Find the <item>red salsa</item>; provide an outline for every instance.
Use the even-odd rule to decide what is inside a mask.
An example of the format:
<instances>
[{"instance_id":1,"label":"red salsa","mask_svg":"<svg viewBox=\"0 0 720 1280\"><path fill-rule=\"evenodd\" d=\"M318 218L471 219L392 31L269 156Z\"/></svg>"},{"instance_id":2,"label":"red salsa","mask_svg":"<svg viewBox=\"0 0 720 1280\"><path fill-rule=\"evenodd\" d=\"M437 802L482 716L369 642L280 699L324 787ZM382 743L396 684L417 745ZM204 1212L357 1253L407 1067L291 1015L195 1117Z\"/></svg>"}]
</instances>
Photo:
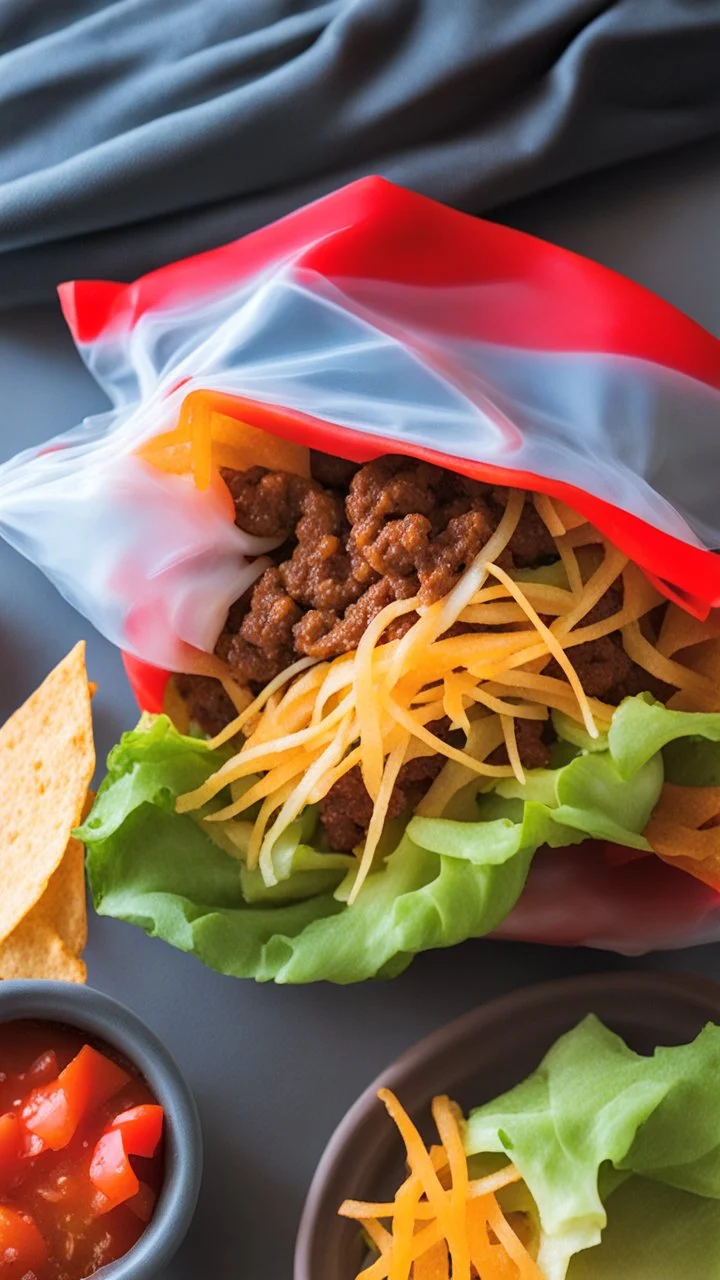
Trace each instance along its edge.
<instances>
[{"instance_id":1,"label":"red salsa","mask_svg":"<svg viewBox=\"0 0 720 1280\"><path fill-rule=\"evenodd\" d=\"M162 1111L137 1070L106 1045L94 1042L81 1031L49 1022L17 1021L0 1025L0 1280L82 1280L129 1251L145 1230L163 1181Z\"/></svg>"}]
</instances>

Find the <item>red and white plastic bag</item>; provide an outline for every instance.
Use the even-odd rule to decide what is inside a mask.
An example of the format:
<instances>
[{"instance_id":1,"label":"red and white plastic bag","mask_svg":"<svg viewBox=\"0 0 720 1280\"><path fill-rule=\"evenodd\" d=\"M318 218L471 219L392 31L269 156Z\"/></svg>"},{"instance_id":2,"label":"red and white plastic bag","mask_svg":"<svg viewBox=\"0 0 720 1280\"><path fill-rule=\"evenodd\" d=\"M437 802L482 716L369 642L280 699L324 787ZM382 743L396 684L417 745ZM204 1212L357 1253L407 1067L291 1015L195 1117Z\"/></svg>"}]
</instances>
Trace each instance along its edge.
<instances>
[{"instance_id":1,"label":"red and white plastic bag","mask_svg":"<svg viewBox=\"0 0 720 1280\"><path fill-rule=\"evenodd\" d=\"M259 575L269 543L238 531L221 485L157 470L140 453L151 441L174 430L189 396L200 391L231 398L236 417L275 436L361 462L391 451L423 458L475 477L553 495L582 513L646 571L665 593L699 616L720 605L720 507L720 342L648 291L583 258L518 232L461 214L374 177L353 184L239 241L161 269L129 285L84 281L61 286L61 303L81 355L112 401L113 409L0 467L0 533L43 570L78 609L123 651L142 704L157 711L167 671L200 669L202 655L211 653L229 607ZM638 950L638 932L656 946L720 936L719 895L691 881L677 912L655 909L667 890L652 883L653 921L613 910L615 894L625 901L620 871L586 878L600 923L577 926L581 884L559 905L564 880L538 864L505 933ZM625 883L642 896L642 868L625 869Z\"/></svg>"}]
</instances>

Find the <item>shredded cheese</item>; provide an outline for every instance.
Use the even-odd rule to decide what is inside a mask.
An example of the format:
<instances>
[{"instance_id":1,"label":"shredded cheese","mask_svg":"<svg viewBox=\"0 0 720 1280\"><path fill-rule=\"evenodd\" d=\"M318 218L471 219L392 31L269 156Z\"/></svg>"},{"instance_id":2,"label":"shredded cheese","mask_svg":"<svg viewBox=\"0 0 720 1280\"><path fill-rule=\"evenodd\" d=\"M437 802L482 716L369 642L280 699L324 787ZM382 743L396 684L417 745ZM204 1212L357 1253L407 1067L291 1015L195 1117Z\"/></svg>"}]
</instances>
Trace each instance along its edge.
<instances>
[{"instance_id":1,"label":"shredded cheese","mask_svg":"<svg viewBox=\"0 0 720 1280\"><path fill-rule=\"evenodd\" d=\"M355 901L360 889L372 866L374 856L382 834L383 827L393 790L409 746L411 736L408 732L390 753L387 760L366 837L364 848L355 879L348 900L349 906Z\"/></svg>"},{"instance_id":2,"label":"shredded cheese","mask_svg":"<svg viewBox=\"0 0 720 1280\"><path fill-rule=\"evenodd\" d=\"M533 503L537 512L550 533L554 537L562 537L567 531L566 527L555 508L550 498L544 494L534 493L533 498Z\"/></svg>"},{"instance_id":3,"label":"shredded cheese","mask_svg":"<svg viewBox=\"0 0 720 1280\"><path fill-rule=\"evenodd\" d=\"M352 736L353 723L340 730L306 772L301 780L287 795L272 826L265 836L260 849L259 860L266 884L278 883L272 860L272 852L275 840L298 816L307 803L310 795L319 779L331 768L336 765L345 752Z\"/></svg>"},{"instance_id":4,"label":"shredded cheese","mask_svg":"<svg viewBox=\"0 0 720 1280\"><path fill-rule=\"evenodd\" d=\"M572 593L576 598L581 594L583 585L582 575L574 549L568 540L569 534L556 540L556 546Z\"/></svg>"},{"instance_id":5,"label":"shredded cheese","mask_svg":"<svg viewBox=\"0 0 720 1280\"><path fill-rule=\"evenodd\" d=\"M680 609L668 609L665 615L657 645L657 651L665 657L674 657L679 651L712 641L720 640L720 612L715 611L705 620L700 620Z\"/></svg>"},{"instance_id":6,"label":"shredded cheese","mask_svg":"<svg viewBox=\"0 0 720 1280\"><path fill-rule=\"evenodd\" d=\"M416 813L422 816L438 817L445 813L452 800L462 789L473 781L477 782L477 773L466 765L453 761L448 761L416 808ZM499 716L486 716L479 720L472 720L467 743L467 750L477 761L482 761L503 742L503 733Z\"/></svg>"},{"instance_id":7,"label":"shredded cheese","mask_svg":"<svg viewBox=\"0 0 720 1280\"><path fill-rule=\"evenodd\" d=\"M418 1191L411 1182L406 1182L400 1189L397 1195L397 1211L393 1225L393 1240L391 1248L386 1256L389 1263L387 1275L389 1280L409 1280L413 1261L412 1250L415 1220L415 1206L418 1199Z\"/></svg>"},{"instance_id":8,"label":"shredded cheese","mask_svg":"<svg viewBox=\"0 0 720 1280\"><path fill-rule=\"evenodd\" d=\"M514 719L507 715L501 715L500 720L510 765L517 780L522 786L525 782L525 776L518 749Z\"/></svg>"},{"instance_id":9,"label":"shredded cheese","mask_svg":"<svg viewBox=\"0 0 720 1280\"><path fill-rule=\"evenodd\" d=\"M382 635L392 621L401 616L416 609L418 601L414 599L394 602L382 610L370 624L361 639L356 652L354 667L354 702L364 748L362 766L363 780L370 796L375 800L378 796L382 779L383 757L382 731L374 692L374 652Z\"/></svg>"},{"instance_id":10,"label":"shredded cheese","mask_svg":"<svg viewBox=\"0 0 720 1280\"><path fill-rule=\"evenodd\" d=\"M445 1095L432 1099L432 1114L441 1142L447 1153L451 1182L448 1213L451 1225L449 1241L453 1280L470 1280L470 1262L466 1230L466 1205L468 1197L469 1180L467 1162L458 1120L457 1110Z\"/></svg>"},{"instance_id":11,"label":"shredded cheese","mask_svg":"<svg viewBox=\"0 0 720 1280\"><path fill-rule=\"evenodd\" d=\"M643 635L638 621L633 621L624 627L622 633L624 647L629 657L657 678L686 692L691 692L701 695L713 695L714 691L711 681L679 663L660 654L655 646Z\"/></svg>"},{"instance_id":12,"label":"shredded cheese","mask_svg":"<svg viewBox=\"0 0 720 1280\"><path fill-rule=\"evenodd\" d=\"M198 489L207 490L214 474L222 467L243 471L257 464L309 477L309 450L242 421L243 402L227 394L204 390L194 390L184 397L176 427L151 439L140 447L137 455L157 469L174 474L191 474Z\"/></svg>"},{"instance_id":13,"label":"shredded cheese","mask_svg":"<svg viewBox=\"0 0 720 1280\"><path fill-rule=\"evenodd\" d=\"M587 527L588 523L585 517L568 506L562 501L557 499L552 499L553 507L558 517L564 526L566 532L571 532L581 527Z\"/></svg>"},{"instance_id":14,"label":"shredded cheese","mask_svg":"<svg viewBox=\"0 0 720 1280\"><path fill-rule=\"evenodd\" d=\"M234 706L236 711L240 714L252 703L252 696L247 688L238 684L233 678L224 672L220 682L224 691Z\"/></svg>"},{"instance_id":15,"label":"shredded cheese","mask_svg":"<svg viewBox=\"0 0 720 1280\"><path fill-rule=\"evenodd\" d=\"M583 719L572 691L566 683L559 679L523 669L521 670L506 670L497 683L489 682L483 689L500 697L514 696L530 700L534 699L543 706L560 710L583 724ZM614 709L593 698L588 698L588 704L596 722L608 724Z\"/></svg>"},{"instance_id":16,"label":"shredded cheese","mask_svg":"<svg viewBox=\"0 0 720 1280\"><path fill-rule=\"evenodd\" d=\"M498 1171L470 1181L467 1186L467 1196L469 1200L493 1193L515 1183L521 1181L521 1175L514 1165L506 1165ZM393 1218L397 1207L395 1201L377 1202L365 1202L348 1199L343 1202L341 1216L365 1222ZM436 1172L441 1172L449 1166L448 1154L444 1147L436 1147L429 1150ZM416 1207L416 1221L432 1220L434 1213L432 1205L426 1201L419 1201ZM442 1153L440 1162L432 1156L434 1152Z\"/></svg>"},{"instance_id":17,"label":"shredded cheese","mask_svg":"<svg viewBox=\"0 0 720 1280\"><path fill-rule=\"evenodd\" d=\"M502 582L525 611L529 620L545 643L549 652L562 668L575 695L582 714L586 729L591 737L597 737L598 733L588 701L576 672L557 638L540 618L518 585L511 579L507 573L496 565L488 565L489 571Z\"/></svg>"},{"instance_id":18,"label":"shredded cheese","mask_svg":"<svg viewBox=\"0 0 720 1280\"><path fill-rule=\"evenodd\" d=\"M612 547L607 547L604 559L582 589L578 603L556 625L556 632L567 633L599 602L620 575L627 562L627 558Z\"/></svg>"},{"instance_id":19,"label":"shredded cheese","mask_svg":"<svg viewBox=\"0 0 720 1280\"><path fill-rule=\"evenodd\" d=\"M378 1221L377 1216L373 1217L366 1217L363 1222L364 1229L372 1241L379 1253L383 1256L388 1254L392 1246L392 1238L391 1233Z\"/></svg>"},{"instance_id":20,"label":"shredded cheese","mask_svg":"<svg viewBox=\"0 0 720 1280\"><path fill-rule=\"evenodd\" d=\"M293 681L295 677L308 668L316 665L315 660L308 657L299 660L287 668L267 684L260 694L246 707L240 711L239 715L214 737L210 740L209 745L211 749L216 749L238 735L260 712L278 690Z\"/></svg>"},{"instance_id":21,"label":"shredded cheese","mask_svg":"<svg viewBox=\"0 0 720 1280\"><path fill-rule=\"evenodd\" d=\"M420 1256L414 1263L413 1274L414 1280L450 1280L449 1263L447 1248L444 1241L439 1241Z\"/></svg>"},{"instance_id":22,"label":"shredded cheese","mask_svg":"<svg viewBox=\"0 0 720 1280\"><path fill-rule=\"evenodd\" d=\"M470 1280L471 1273L481 1280L543 1280L536 1262L506 1216L495 1195L522 1177L512 1164L485 1177L471 1180L463 1144L462 1121L458 1108L446 1097L433 1098L432 1113L442 1145L427 1150L415 1125L392 1092L383 1088L379 1093L404 1142L409 1175L399 1188L392 1202L380 1203L345 1200L338 1214L361 1224L379 1252L379 1258L357 1276L355 1280L451 1280Z\"/></svg>"},{"instance_id":23,"label":"shredded cheese","mask_svg":"<svg viewBox=\"0 0 720 1280\"><path fill-rule=\"evenodd\" d=\"M443 710L450 722L452 728L459 728L464 730L467 736L470 730L470 721L467 713L466 706L471 691L467 684L472 683L472 677L458 673L451 672L445 677L443 693Z\"/></svg>"}]
</instances>

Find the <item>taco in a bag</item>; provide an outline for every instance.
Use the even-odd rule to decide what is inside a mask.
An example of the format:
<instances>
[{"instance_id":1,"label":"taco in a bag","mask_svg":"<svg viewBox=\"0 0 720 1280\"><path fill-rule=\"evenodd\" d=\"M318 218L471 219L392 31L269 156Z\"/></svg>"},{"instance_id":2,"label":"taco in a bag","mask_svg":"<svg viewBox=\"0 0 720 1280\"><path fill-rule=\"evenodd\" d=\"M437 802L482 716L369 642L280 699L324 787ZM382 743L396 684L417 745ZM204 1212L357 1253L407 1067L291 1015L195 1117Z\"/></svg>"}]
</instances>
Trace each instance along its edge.
<instances>
[{"instance_id":1,"label":"taco in a bag","mask_svg":"<svg viewBox=\"0 0 720 1280\"><path fill-rule=\"evenodd\" d=\"M350 981L400 972L417 952L498 931L510 936L637 950L707 940L720 934L720 624L720 530L715 479L720 462L718 341L661 300L592 263L509 229L478 221L377 180L367 179L235 243L152 273L129 286L83 282L62 287L63 306L84 359L115 400L115 411L0 469L0 526L122 650L145 717L111 754L106 782L83 829L97 910L135 922L227 973L287 982Z\"/></svg>"},{"instance_id":2,"label":"taco in a bag","mask_svg":"<svg viewBox=\"0 0 720 1280\"><path fill-rule=\"evenodd\" d=\"M564 854L623 873L656 857L695 876L706 898L720 885L720 696L720 617L697 618L673 601L586 519L549 496L497 485L408 456L386 454L364 464L295 446L287 467L230 468L226 442L216 464L241 532L274 544L257 565L257 580L231 606L213 653L217 673L171 675L164 693L165 716L149 717L112 752L107 780L84 829L97 907L141 922L228 972L286 981L353 980L399 972L416 952L487 933L501 925L521 897L533 860ZM152 466L177 465L177 439L153 446ZM245 427L236 421L234 447L241 450Z\"/></svg>"}]
</instances>

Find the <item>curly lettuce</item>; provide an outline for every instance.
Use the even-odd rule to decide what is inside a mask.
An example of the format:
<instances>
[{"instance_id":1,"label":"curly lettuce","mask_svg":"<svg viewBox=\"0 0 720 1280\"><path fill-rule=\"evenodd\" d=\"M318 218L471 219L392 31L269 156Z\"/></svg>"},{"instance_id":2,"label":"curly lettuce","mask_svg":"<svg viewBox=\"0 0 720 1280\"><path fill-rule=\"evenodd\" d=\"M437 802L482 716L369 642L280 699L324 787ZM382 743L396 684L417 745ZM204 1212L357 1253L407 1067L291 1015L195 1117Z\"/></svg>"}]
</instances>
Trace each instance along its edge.
<instances>
[{"instance_id":1,"label":"curly lettuce","mask_svg":"<svg viewBox=\"0 0 720 1280\"><path fill-rule=\"evenodd\" d=\"M471 1112L466 1129L466 1149L469 1156L503 1153L517 1166L533 1199L539 1222L539 1267L549 1280L675 1280L720 1274L720 1131L718 1092L720 1076L720 1028L708 1025L691 1045L657 1049L652 1057L639 1056L592 1015L555 1043L535 1073L503 1096Z\"/></svg>"},{"instance_id":2,"label":"curly lettuce","mask_svg":"<svg viewBox=\"0 0 720 1280\"><path fill-rule=\"evenodd\" d=\"M285 835L273 854L278 884L269 888L243 861L248 822L204 824L204 814L182 815L175 812L176 797L202 784L226 759L226 751L212 751L204 741L177 733L166 716L147 717L110 752L107 775L79 835L86 843L90 883L97 912L134 923L227 975L301 984L321 980L346 983L399 974L419 951L450 946L491 932L508 915L522 892L533 856L541 845L572 846L592 838L648 851L643 831L661 792L664 775L663 751L688 738L695 754L720 742L720 715L672 712L646 697L629 698L616 710L606 741L587 743L559 717L555 768L529 772L523 785L505 778L490 791L465 796L461 814L388 823L380 858L353 907L346 906L346 879L352 860L323 846L316 813L309 809Z\"/></svg>"}]
</instances>

